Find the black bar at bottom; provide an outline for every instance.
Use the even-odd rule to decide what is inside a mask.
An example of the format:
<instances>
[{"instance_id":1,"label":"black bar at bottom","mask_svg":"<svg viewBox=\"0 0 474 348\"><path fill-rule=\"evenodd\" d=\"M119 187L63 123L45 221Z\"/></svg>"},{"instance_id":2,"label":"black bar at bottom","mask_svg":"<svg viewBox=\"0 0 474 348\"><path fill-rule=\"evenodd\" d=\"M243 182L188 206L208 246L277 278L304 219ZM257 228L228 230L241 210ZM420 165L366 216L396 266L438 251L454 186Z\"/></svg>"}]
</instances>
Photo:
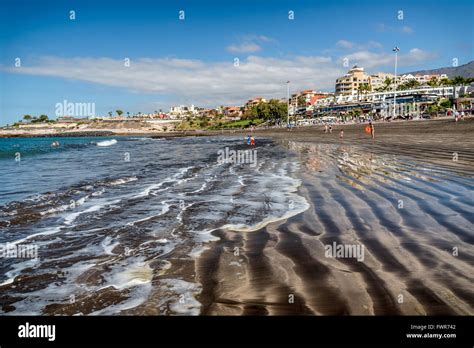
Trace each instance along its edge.
<instances>
[{"instance_id":1,"label":"black bar at bottom","mask_svg":"<svg viewBox=\"0 0 474 348\"><path fill-rule=\"evenodd\" d=\"M0 320L0 344L2 348L12 346L24 346L39 343L43 344L112 345L126 344L135 346L148 344L164 346L179 345L217 344L223 346L230 344L256 344L260 345L273 344L282 344L290 346L309 344L330 344L358 345L363 344L384 344L418 346L422 345L435 346L445 345L451 347L463 346L472 347L474 340L474 317L422 317L414 316L392 317L186 317L182 316L172 317L45 317L33 316L29 317L3 316ZM42 325L54 325L54 342L52 339L51 328ZM41 334L47 337L19 337L19 335L34 336Z\"/></svg>"}]
</instances>

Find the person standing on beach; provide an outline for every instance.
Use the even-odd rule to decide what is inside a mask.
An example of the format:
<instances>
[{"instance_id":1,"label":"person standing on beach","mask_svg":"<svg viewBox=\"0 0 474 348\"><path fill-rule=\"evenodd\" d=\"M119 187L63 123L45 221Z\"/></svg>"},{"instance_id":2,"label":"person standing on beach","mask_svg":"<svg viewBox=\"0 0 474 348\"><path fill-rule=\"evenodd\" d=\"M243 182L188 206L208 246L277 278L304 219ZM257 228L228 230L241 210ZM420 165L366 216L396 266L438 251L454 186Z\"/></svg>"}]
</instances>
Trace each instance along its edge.
<instances>
[{"instance_id":1,"label":"person standing on beach","mask_svg":"<svg viewBox=\"0 0 474 348\"><path fill-rule=\"evenodd\" d=\"M342 140L344 136L344 131L341 129L340 131L339 138Z\"/></svg>"},{"instance_id":2,"label":"person standing on beach","mask_svg":"<svg viewBox=\"0 0 474 348\"><path fill-rule=\"evenodd\" d=\"M327 134L328 132L328 126L326 123L325 126L324 133Z\"/></svg>"},{"instance_id":3,"label":"person standing on beach","mask_svg":"<svg viewBox=\"0 0 474 348\"><path fill-rule=\"evenodd\" d=\"M332 125L329 125L329 133L333 134L332 133Z\"/></svg>"},{"instance_id":4,"label":"person standing on beach","mask_svg":"<svg viewBox=\"0 0 474 348\"><path fill-rule=\"evenodd\" d=\"M373 140L375 137L375 131L373 123L370 120L369 125L370 129L370 133Z\"/></svg>"}]
</instances>

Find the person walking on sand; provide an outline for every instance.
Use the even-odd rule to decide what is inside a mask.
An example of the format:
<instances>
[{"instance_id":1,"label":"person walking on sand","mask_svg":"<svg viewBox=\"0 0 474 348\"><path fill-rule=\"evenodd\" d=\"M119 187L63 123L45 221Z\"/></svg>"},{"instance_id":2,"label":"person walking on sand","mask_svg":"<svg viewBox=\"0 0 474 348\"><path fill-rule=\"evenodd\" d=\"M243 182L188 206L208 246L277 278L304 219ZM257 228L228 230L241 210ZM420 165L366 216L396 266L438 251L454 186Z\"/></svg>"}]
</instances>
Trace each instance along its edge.
<instances>
[{"instance_id":1,"label":"person walking on sand","mask_svg":"<svg viewBox=\"0 0 474 348\"><path fill-rule=\"evenodd\" d=\"M339 135L339 138L342 140L344 136L344 132L341 128Z\"/></svg>"},{"instance_id":2,"label":"person walking on sand","mask_svg":"<svg viewBox=\"0 0 474 348\"><path fill-rule=\"evenodd\" d=\"M333 134L332 133L332 125L329 125L329 133Z\"/></svg>"},{"instance_id":3,"label":"person walking on sand","mask_svg":"<svg viewBox=\"0 0 474 348\"><path fill-rule=\"evenodd\" d=\"M327 134L328 132L328 126L329 125L325 124L325 128L324 133Z\"/></svg>"}]
</instances>

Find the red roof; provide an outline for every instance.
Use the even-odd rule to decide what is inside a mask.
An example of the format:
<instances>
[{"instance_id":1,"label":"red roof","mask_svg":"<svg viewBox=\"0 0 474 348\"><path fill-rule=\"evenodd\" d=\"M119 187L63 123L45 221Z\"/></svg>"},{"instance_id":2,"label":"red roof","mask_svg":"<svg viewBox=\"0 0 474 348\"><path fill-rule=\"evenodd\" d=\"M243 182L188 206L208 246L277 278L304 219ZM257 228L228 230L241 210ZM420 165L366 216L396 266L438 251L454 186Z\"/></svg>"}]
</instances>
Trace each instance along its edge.
<instances>
[{"instance_id":1,"label":"red roof","mask_svg":"<svg viewBox=\"0 0 474 348\"><path fill-rule=\"evenodd\" d=\"M312 97L311 98L309 104L311 105L315 105L313 104L319 99L321 99L325 97L324 95L316 95Z\"/></svg>"}]
</instances>

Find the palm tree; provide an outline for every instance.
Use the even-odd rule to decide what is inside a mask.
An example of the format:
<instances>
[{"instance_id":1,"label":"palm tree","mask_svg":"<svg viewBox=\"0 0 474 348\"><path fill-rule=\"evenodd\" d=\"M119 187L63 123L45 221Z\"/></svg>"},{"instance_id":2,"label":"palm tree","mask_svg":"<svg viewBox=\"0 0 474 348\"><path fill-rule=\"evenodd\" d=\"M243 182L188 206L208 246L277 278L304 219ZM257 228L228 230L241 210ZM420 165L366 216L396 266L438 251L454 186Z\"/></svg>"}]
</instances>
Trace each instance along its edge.
<instances>
[{"instance_id":1,"label":"palm tree","mask_svg":"<svg viewBox=\"0 0 474 348\"><path fill-rule=\"evenodd\" d=\"M445 86L447 86L452 85L452 81L447 78L442 79L440 81L440 85Z\"/></svg>"},{"instance_id":2,"label":"palm tree","mask_svg":"<svg viewBox=\"0 0 474 348\"><path fill-rule=\"evenodd\" d=\"M108 114L110 118L112 115L112 111L109 111Z\"/></svg>"},{"instance_id":3,"label":"palm tree","mask_svg":"<svg viewBox=\"0 0 474 348\"><path fill-rule=\"evenodd\" d=\"M364 83L364 87L363 90L365 95L373 90L372 89L372 88L370 84L368 83Z\"/></svg>"},{"instance_id":4,"label":"palm tree","mask_svg":"<svg viewBox=\"0 0 474 348\"><path fill-rule=\"evenodd\" d=\"M452 80L453 85L455 86L462 85L466 84L466 79L465 79L461 76L455 76Z\"/></svg>"},{"instance_id":5,"label":"palm tree","mask_svg":"<svg viewBox=\"0 0 474 348\"><path fill-rule=\"evenodd\" d=\"M130 112L127 112L127 117L131 116L130 115Z\"/></svg>"},{"instance_id":6,"label":"palm tree","mask_svg":"<svg viewBox=\"0 0 474 348\"><path fill-rule=\"evenodd\" d=\"M358 99L360 102L360 94L365 94L365 93L370 91L371 89L370 85L367 83L361 83L358 87Z\"/></svg>"},{"instance_id":7,"label":"palm tree","mask_svg":"<svg viewBox=\"0 0 474 348\"><path fill-rule=\"evenodd\" d=\"M417 81L413 79L411 79L405 82L400 86L400 90L414 89L415 88L420 86L420 83Z\"/></svg>"},{"instance_id":8,"label":"palm tree","mask_svg":"<svg viewBox=\"0 0 474 348\"><path fill-rule=\"evenodd\" d=\"M429 86L435 88L433 87L438 87L441 83L441 81L440 81L435 77L434 77L429 81L427 83Z\"/></svg>"},{"instance_id":9,"label":"palm tree","mask_svg":"<svg viewBox=\"0 0 474 348\"><path fill-rule=\"evenodd\" d=\"M389 90L391 85L393 84L394 80L388 77L386 77L385 81L384 79L384 83L383 90L385 91Z\"/></svg>"},{"instance_id":10,"label":"palm tree","mask_svg":"<svg viewBox=\"0 0 474 348\"><path fill-rule=\"evenodd\" d=\"M120 110L116 110L117 115L120 116L123 114L123 111L119 109Z\"/></svg>"}]
</instances>

